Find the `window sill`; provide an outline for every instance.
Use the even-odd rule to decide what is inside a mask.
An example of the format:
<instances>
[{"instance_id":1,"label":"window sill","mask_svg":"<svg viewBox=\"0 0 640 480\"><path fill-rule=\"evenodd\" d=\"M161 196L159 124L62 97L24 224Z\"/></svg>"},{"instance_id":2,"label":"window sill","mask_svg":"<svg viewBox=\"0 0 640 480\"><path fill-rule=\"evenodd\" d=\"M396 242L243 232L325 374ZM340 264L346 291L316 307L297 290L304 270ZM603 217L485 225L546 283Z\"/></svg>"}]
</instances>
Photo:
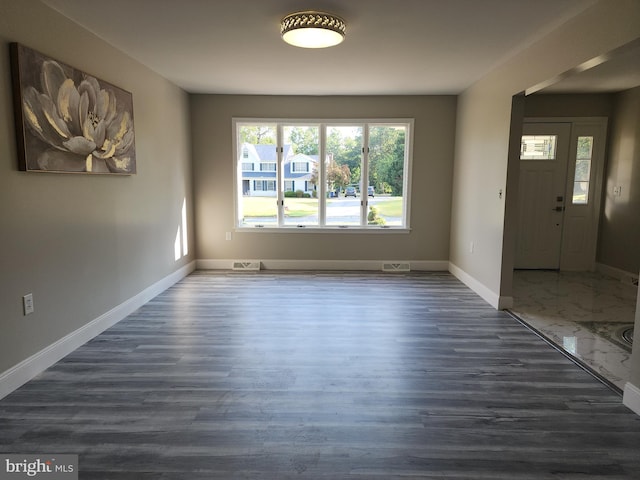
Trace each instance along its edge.
<instances>
[{"instance_id":1,"label":"window sill","mask_svg":"<svg viewBox=\"0 0 640 480\"><path fill-rule=\"evenodd\" d=\"M236 227L234 232L241 233L296 233L333 234L407 234L411 232L411 228L405 227L373 227L351 226L327 226L323 227L311 226L294 226L270 227L258 227L254 226L248 227Z\"/></svg>"}]
</instances>

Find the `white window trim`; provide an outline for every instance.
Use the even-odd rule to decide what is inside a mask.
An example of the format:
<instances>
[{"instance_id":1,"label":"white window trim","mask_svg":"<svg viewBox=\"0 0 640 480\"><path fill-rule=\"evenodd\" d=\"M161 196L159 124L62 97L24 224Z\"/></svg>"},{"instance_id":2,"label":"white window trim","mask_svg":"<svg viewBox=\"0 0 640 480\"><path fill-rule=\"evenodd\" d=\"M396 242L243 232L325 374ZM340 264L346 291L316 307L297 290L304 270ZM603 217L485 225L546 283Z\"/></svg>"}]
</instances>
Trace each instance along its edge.
<instances>
[{"instance_id":1,"label":"white window trim","mask_svg":"<svg viewBox=\"0 0 640 480\"><path fill-rule=\"evenodd\" d=\"M232 118L232 148L235 232L296 233L407 233L411 231L410 223L411 217L410 213L413 153L414 118L365 118L341 119L261 118ZM255 123L277 125L278 135L281 139L283 126L319 126L319 166L323 163L327 126L363 126L363 145L368 145L369 127L379 125L407 125L405 141L405 172L403 176L403 216L404 224L400 226L391 226L367 225L365 221L369 197L365 196L361 225L325 225L326 207L326 182L324 182L324 168L320 168L318 190L320 225L289 225L281 224L277 226L245 225L240 224L239 202L243 192L238 180L242 178L242 162L238 162L238 142L237 129L244 124L257 124ZM283 194L282 175L278 174L276 189L278 196L276 201L281 202ZM364 152L362 177L366 178L368 163L368 152ZM277 163L284 167L281 148L278 144Z\"/></svg>"}]
</instances>

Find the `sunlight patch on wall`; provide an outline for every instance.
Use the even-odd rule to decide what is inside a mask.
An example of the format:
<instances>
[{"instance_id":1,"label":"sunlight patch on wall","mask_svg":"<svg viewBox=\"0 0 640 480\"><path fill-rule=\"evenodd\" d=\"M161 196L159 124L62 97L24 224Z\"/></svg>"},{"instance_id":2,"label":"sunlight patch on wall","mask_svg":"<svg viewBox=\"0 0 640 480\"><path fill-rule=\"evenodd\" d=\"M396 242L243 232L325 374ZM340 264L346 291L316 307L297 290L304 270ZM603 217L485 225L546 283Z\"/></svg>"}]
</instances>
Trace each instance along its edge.
<instances>
[{"instance_id":1,"label":"sunlight patch on wall","mask_svg":"<svg viewBox=\"0 0 640 480\"><path fill-rule=\"evenodd\" d=\"M186 206L186 197L183 201L181 213L181 222L178 226L174 243L174 257L175 261L179 260L183 257L188 255L189 251L188 244L187 215Z\"/></svg>"},{"instance_id":2,"label":"sunlight patch on wall","mask_svg":"<svg viewBox=\"0 0 640 480\"><path fill-rule=\"evenodd\" d=\"M178 226L178 227L174 244L174 255L175 261L177 261L182 257L181 252L181 226Z\"/></svg>"},{"instance_id":3,"label":"sunlight patch on wall","mask_svg":"<svg viewBox=\"0 0 640 480\"><path fill-rule=\"evenodd\" d=\"M189 252L188 243L187 216L186 207L186 199L183 199L182 212L182 225L181 223L182 231L182 252L183 256L187 256Z\"/></svg>"}]
</instances>

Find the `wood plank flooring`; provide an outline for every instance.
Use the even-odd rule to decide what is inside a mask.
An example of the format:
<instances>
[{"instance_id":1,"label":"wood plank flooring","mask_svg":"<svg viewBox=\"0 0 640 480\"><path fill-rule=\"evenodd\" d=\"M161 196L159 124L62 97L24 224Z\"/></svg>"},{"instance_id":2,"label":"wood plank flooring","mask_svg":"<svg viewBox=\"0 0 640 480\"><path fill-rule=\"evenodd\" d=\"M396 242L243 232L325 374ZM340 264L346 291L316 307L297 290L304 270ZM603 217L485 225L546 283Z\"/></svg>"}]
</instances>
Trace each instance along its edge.
<instances>
[{"instance_id":1,"label":"wood plank flooring","mask_svg":"<svg viewBox=\"0 0 640 480\"><path fill-rule=\"evenodd\" d=\"M260 272L256 273L195 272L0 402L0 453L78 453L81 479L386 479L640 479L640 418L621 405L621 398L503 312L497 312L449 274L315 273Z\"/></svg>"}]
</instances>

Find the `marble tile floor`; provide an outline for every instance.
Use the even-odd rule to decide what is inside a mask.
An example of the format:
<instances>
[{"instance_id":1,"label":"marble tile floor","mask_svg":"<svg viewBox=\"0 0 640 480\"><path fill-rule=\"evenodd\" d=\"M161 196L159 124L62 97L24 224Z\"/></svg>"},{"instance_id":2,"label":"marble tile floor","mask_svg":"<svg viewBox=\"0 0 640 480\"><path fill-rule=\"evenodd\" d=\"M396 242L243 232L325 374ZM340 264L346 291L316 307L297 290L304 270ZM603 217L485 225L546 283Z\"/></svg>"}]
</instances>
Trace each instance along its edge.
<instances>
[{"instance_id":1,"label":"marble tile floor","mask_svg":"<svg viewBox=\"0 0 640 480\"><path fill-rule=\"evenodd\" d=\"M515 270L514 275L514 307L510 310L520 319L615 389L622 391L629 375L629 359L631 355L631 347L623 337L629 334L634 322L636 303L637 287L597 273L585 272L564 272L540 270Z\"/></svg>"}]
</instances>

